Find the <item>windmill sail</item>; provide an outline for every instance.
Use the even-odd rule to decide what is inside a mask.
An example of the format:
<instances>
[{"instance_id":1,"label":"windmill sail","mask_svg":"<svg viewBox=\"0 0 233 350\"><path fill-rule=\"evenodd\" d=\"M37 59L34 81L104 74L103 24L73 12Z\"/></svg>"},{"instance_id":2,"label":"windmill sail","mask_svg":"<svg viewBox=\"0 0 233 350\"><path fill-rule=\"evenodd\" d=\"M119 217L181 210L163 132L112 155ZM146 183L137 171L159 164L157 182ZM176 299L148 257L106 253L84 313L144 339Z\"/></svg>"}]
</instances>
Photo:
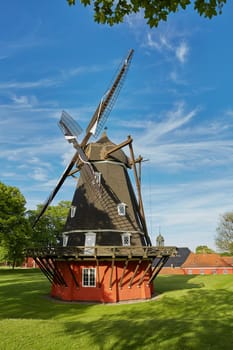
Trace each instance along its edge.
<instances>
[{"instance_id":1,"label":"windmill sail","mask_svg":"<svg viewBox=\"0 0 233 350\"><path fill-rule=\"evenodd\" d=\"M73 119L67 112L63 111L61 118L59 122L59 125L67 140L67 141L72 143L76 150L76 152L60 178L54 189L46 201L41 211L35 221L33 226L35 226L38 221L54 198L72 169L78 160L80 156L83 160L87 159L83 150L87 143L89 139L93 134L97 135L101 129L105 122L108 116L112 109L121 89L133 55L134 50L131 49L127 57L124 61L111 87L105 94L97 108L86 130L86 133L80 145L77 141L77 137L81 134L81 127ZM87 170L83 172L88 174L88 179L92 178L92 182L94 185L96 190L99 192L98 183L96 186L96 181L95 176L89 176L94 172L89 165L84 167Z\"/></svg>"},{"instance_id":2,"label":"windmill sail","mask_svg":"<svg viewBox=\"0 0 233 350\"><path fill-rule=\"evenodd\" d=\"M110 113L119 94L122 87L131 62L134 51L135 50L131 49L127 57L123 62L119 71L110 89L109 88L102 98L89 124L86 130L86 134L81 144L82 147L86 145L89 139L94 133L96 137L98 136Z\"/></svg>"},{"instance_id":3,"label":"windmill sail","mask_svg":"<svg viewBox=\"0 0 233 350\"><path fill-rule=\"evenodd\" d=\"M73 136L77 137L82 133L82 129L80 125L65 111L62 111L62 114L60 120L58 124L65 136Z\"/></svg>"}]
</instances>

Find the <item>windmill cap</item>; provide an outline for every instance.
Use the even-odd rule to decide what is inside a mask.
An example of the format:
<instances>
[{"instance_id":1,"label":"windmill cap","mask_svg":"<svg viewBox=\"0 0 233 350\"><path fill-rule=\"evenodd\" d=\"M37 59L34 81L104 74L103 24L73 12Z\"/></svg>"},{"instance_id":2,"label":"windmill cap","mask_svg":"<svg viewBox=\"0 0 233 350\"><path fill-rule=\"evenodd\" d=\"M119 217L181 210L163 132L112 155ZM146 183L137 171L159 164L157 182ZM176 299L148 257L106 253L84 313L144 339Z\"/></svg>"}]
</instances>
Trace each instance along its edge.
<instances>
[{"instance_id":1,"label":"windmill cap","mask_svg":"<svg viewBox=\"0 0 233 350\"><path fill-rule=\"evenodd\" d=\"M130 167L129 160L125 153L124 153L122 149L117 150L110 154L109 154L106 159L106 153L110 151L112 149L117 146L117 145L112 142L108 137L106 131L104 131L101 136L100 139L95 142L88 144L85 151L87 156L90 161L100 161L109 160L123 163L124 164L128 167Z\"/></svg>"}]
</instances>

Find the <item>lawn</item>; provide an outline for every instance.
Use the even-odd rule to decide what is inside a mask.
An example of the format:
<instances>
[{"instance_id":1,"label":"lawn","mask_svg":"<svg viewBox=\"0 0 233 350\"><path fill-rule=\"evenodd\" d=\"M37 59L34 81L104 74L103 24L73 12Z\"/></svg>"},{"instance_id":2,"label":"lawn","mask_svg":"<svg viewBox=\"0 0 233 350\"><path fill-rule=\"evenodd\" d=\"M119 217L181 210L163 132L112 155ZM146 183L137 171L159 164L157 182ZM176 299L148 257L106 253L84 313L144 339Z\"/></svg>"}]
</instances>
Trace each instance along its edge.
<instances>
[{"instance_id":1,"label":"lawn","mask_svg":"<svg viewBox=\"0 0 233 350\"><path fill-rule=\"evenodd\" d=\"M50 286L39 270L16 270L0 269L0 350L79 350L83 349L100 350L138 349L161 350L205 349L228 350L233 348L233 275L209 276L160 276L155 280L156 290L159 295L155 300L137 303L109 305L69 303L52 300L48 297Z\"/></svg>"}]
</instances>

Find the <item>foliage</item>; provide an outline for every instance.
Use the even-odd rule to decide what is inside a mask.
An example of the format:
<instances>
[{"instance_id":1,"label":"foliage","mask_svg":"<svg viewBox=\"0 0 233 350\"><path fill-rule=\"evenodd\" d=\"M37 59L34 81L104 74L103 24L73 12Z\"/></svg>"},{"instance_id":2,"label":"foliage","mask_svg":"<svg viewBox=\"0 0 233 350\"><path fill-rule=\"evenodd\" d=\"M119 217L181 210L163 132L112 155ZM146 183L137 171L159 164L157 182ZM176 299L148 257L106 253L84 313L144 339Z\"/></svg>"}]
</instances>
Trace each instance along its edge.
<instances>
[{"instance_id":1,"label":"foliage","mask_svg":"<svg viewBox=\"0 0 233 350\"><path fill-rule=\"evenodd\" d=\"M203 253L207 254L215 253L214 252L212 249L205 245L199 245L201 246L197 246L195 251L197 255L198 254L205 254Z\"/></svg>"},{"instance_id":2,"label":"foliage","mask_svg":"<svg viewBox=\"0 0 233 350\"><path fill-rule=\"evenodd\" d=\"M6 263L7 257L7 249L5 247L1 246L0 247L0 264Z\"/></svg>"},{"instance_id":3,"label":"foliage","mask_svg":"<svg viewBox=\"0 0 233 350\"><path fill-rule=\"evenodd\" d=\"M94 20L99 23L106 23L110 25L113 25L124 21L125 16L142 11L146 20L150 27L157 27L160 21L166 21L169 14L178 12L181 9L185 10L188 6L193 5L194 9L198 14L207 18L211 18L222 13L222 9L227 0L178 0L174 1L168 0L160 0L162 1L154 0L116 0L118 1L110 0L80 0L80 3L86 6L93 6L94 10ZM75 5L76 0L67 0L69 5Z\"/></svg>"},{"instance_id":4,"label":"foliage","mask_svg":"<svg viewBox=\"0 0 233 350\"><path fill-rule=\"evenodd\" d=\"M21 193L16 187L8 186L0 182L0 245L4 251L4 257L8 262L12 263L13 269L16 264L20 264L23 260L24 256L24 250L27 244L29 238L30 230L28 223L25 217L25 204L26 202L24 197Z\"/></svg>"},{"instance_id":5,"label":"foliage","mask_svg":"<svg viewBox=\"0 0 233 350\"><path fill-rule=\"evenodd\" d=\"M215 243L218 248L222 251L230 254L233 255L233 212L229 212L227 213L226 213L221 216L219 224L217 228L217 234L215 239Z\"/></svg>"},{"instance_id":6,"label":"foliage","mask_svg":"<svg viewBox=\"0 0 233 350\"><path fill-rule=\"evenodd\" d=\"M1 349L12 350L39 350L43 349L52 350L90 349L95 350L127 349L132 350L165 350L169 349L176 350L186 349L191 350L209 349L214 350L231 350L233 341L233 311L232 307L233 299L233 284L232 275L190 276L158 276L155 281L155 287L160 296L153 301L137 303L125 303L114 305L102 305L59 302L44 297L49 292L49 284L45 278L37 269L29 270L17 270L11 271L0 270L0 311L0 339Z\"/></svg>"},{"instance_id":7,"label":"foliage","mask_svg":"<svg viewBox=\"0 0 233 350\"><path fill-rule=\"evenodd\" d=\"M43 215L32 230L31 243L31 247L35 246L40 247L38 246L43 246L56 245L61 239L61 233L65 223L69 210L71 204L70 201L61 201L55 206L50 206ZM32 226L42 207L42 205L38 205L36 210L31 210L27 211L27 217Z\"/></svg>"}]
</instances>

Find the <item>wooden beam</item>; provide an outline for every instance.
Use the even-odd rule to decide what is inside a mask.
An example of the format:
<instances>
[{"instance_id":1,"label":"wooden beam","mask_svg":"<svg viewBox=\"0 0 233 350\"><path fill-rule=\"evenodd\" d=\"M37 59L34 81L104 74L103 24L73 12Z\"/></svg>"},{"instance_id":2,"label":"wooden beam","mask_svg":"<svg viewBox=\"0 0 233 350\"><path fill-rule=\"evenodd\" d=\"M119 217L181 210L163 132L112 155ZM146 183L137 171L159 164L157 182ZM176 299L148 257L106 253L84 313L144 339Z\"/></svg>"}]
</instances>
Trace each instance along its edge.
<instances>
[{"instance_id":1,"label":"wooden beam","mask_svg":"<svg viewBox=\"0 0 233 350\"><path fill-rule=\"evenodd\" d=\"M54 279L56 280L54 281L58 283L56 284L63 285L67 286L67 285L65 281L61 275L60 276L59 272L51 259L52 258L46 257L45 259L48 265L48 267L53 275Z\"/></svg>"},{"instance_id":2,"label":"wooden beam","mask_svg":"<svg viewBox=\"0 0 233 350\"><path fill-rule=\"evenodd\" d=\"M96 259L97 273L97 285L99 289L101 287L100 278L99 263L98 259Z\"/></svg>"},{"instance_id":3,"label":"wooden beam","mask_svg":"<svg viewBox=\"0 0 233 350\"><path fill-rule=\"evenodd\" d=\"M132 143L133 142L129 143L129 147L131 156L134 174L136 185L138 196L138 203L139 211L143 228L145 232L145 236L146 238L147 244L151 246L152 245L151 242L150 238L148 234L145 217L141 192L141 187L139 178L137 170L135 163L135 158Z\"/></svg>"},{"instance_id":4,"label":"wooden beam","mask_svg":"<svg viewBox=\"0 0 233 350\"><path fill-rule=\"evenodd\" d=\"M39 257L35 257L34 259L36 263L39 267L41 271L42 271L49 281L51 283L53 283L53 276L51 276L50 271L48 271L46 267L43 262L43 260L41 263L41 259Z\"/></svg>"},{"instance_id":5,"label":"wooden beam","mask_svg":"<svg viewBox=\"0 0 233 350\"><path fill-rule=\"evenodd\" d=\"M130 289L133 283L133 281L138 271L140 265L142 261L143 260L139 260L134 272L133 275L130 280L128 288L129 287Z\"/></svg>"},{"instance_id":6,"label":"wooden beam","mask_svg":"<svg viewBox=\"0 0 233 350\"><path fill-rule=\"evenodd\" d=\"M67 287L68 286L62 274L61 273L61 272L57 264L57 263L56 259L54 262L52 259L52 262L54 266L54 270L59 278L59 279L63 285Z\"/></svg>"},{"instance_id":7,"label":"wooden beam","mask_svg":"<svg viewBox=\"0 0 233 350\"><path fill-rule=\"evenodd\" d=\"M129 260L126 260L125 263L122 274L119 285L120 288L122 288L123 280L125 275Z\"/></svg>"},{"instance_id":8,"label":"wooden beam","mask_svg":"<svg viewBox=\"0 0 233 350\"><path fill-rule=\"evenodd\" d=\"M124 147L132 142L134 140L130 137L132 136L130 136L129 135L127 140L112 148L108 151L105 152L104 157L106 160L110 154Z\"/></svg>"},{"instance_id":9,"label":"wooden beam","mask_svg":"<svg viewBox=\"0 0 233 350\"><path fill-rule=\"evenodd\" d=\"M150 262L147 267L139 281L137 285L139 288L143 282L146 275L148 271L151 267L152 266L152 262Z\"/></svg>"},{"instance_id":10,"label":"wooden beam","mask_svg":"<svg viewBox=\"0 0 233 350\"><path fill-rule=\"evenodd\" d=\"M75 284L77 288L79 288L79 284L74 273L74 272L71 267L69 261L66 261L71 275Z\"/></svg>"},{"instance_id":11,"label":"wooden beam","mask_svg":"<svg viewBox=\"0 0 233 350\"><path fill-rule=\"evenodd\" d=\"M169 258L169 256L163 256L159 261L154 268L151 276L149 280L147 285L149 285L155 278L158 274Z\"/></svg>"},{"instance_id":12,"label":"wooden beam","mask_svg":"<svg viewBox=\"0 0 233 350\"><path fill-rule=\"evenodd\" d=\"M115 261L113 258L112 261L111 272L109 284L109 288L112 289L112 280L114 267Z\"/></svg>"}]
</instances>

